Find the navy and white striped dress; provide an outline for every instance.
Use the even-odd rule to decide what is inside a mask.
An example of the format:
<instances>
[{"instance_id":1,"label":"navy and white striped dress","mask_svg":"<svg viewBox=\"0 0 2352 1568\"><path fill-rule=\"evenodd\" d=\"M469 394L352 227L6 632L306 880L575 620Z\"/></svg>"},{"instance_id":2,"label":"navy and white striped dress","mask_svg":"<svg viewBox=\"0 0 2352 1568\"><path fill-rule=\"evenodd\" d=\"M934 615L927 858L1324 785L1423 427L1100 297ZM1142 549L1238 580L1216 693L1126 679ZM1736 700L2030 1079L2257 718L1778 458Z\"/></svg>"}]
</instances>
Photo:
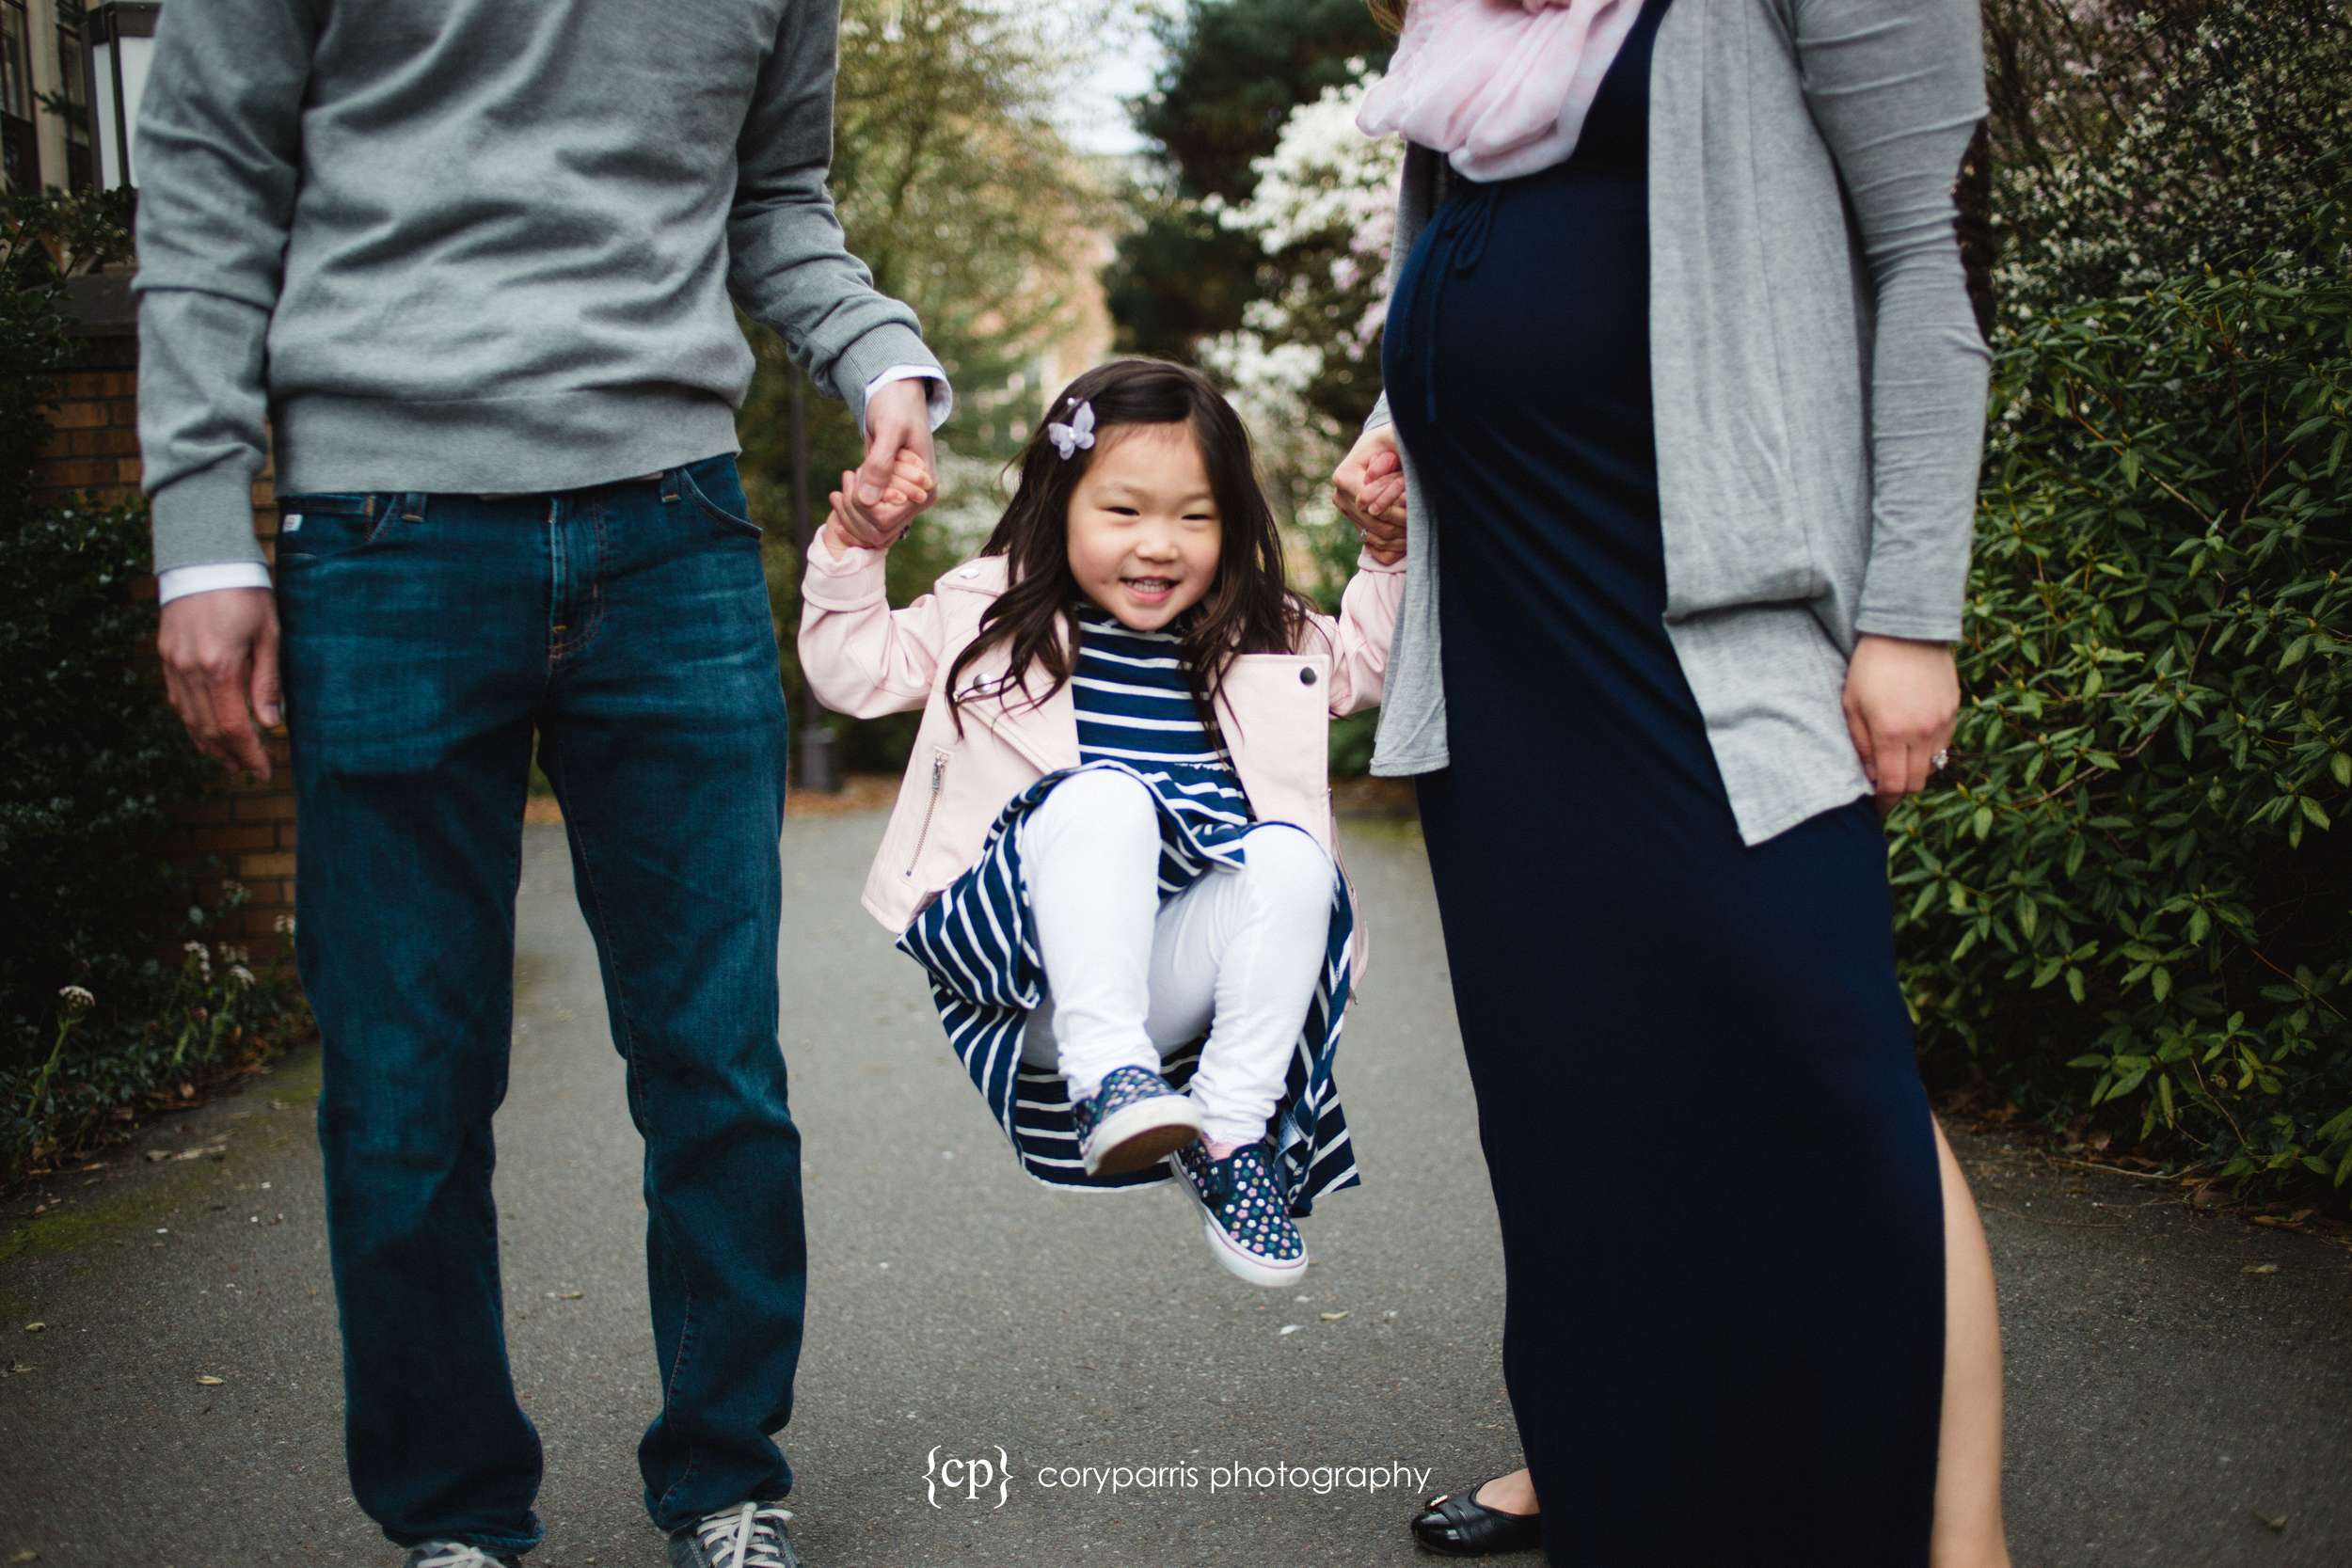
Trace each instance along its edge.
<instances>
[{"instance_id":1,"label":"navy and white striped dress","mask_svg":"<svg viewBox=\"0 0 2352 1568\"><path fill-rule=\"evenodd\" d=\"M1078 1155L1068 1085L1057 1073L1021 1061L1022 1034L1047 992L1022 863L1023 824L1057 784L1083 770L1111 768L1131 773L1150 786L1161 808L1160 896L1165 900L1207 874L1237 871L1245 862L1247 834L1259 824L1230 761L1198 720L1175 633L1133 631L1089 603L1079 610L1078 664L1072 679L1082 764L1046 775L1012 798L997 818L977 861L912 922L896 945L924 965L949 1041L1030 1176L1057 1186L1101 1189L1150 1186L1172 1179L1165 1164L1120 1177L1089 1177ZM1344 880L1336 870L1323 967L1269 1131L1276 1152L1272 1169L1294 1216L1305 1216L1319 1195L1360 1180L1331 1069L1351 989L1354 914ZM1193 1040L1167 1057L1162 1071L1179 1089L1191 1080L1203 1040Z\"/></svg>"}]
</instances>

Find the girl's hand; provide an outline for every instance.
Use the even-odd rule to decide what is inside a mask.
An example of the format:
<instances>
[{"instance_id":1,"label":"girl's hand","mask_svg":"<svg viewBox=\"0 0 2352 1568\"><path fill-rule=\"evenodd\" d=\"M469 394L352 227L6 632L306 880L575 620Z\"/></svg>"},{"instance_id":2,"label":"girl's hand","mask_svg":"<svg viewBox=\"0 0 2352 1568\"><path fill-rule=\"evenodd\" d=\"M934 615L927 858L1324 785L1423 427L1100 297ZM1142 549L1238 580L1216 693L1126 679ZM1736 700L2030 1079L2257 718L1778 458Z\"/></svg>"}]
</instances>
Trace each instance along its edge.
<instances>
[{"instance_id":1,"label":"girl's hand","mask_svg":"<svg viewBox=\"0 0 2352 1568\"><path fill-rule=\"evenodd\" d=\"M1356 526L1365 548L1383 564L1392 564L1406 554L1406 509L1404 477L1392 426L1383 425L1364 434L1333 472L1333 499L1339 510Z\"/></svg>"},{"instance_id":2,"label":"girl's hand","mask_svg":"<svg viewBox=\"0 0 2352 1568\"><path fill-rule=\"evenodd\" d=\"M882 522L854 501L858 474L844 470L841 488L829 494L830 512L824 530L829 544L837 551L852 547L886 549L911 527L914 515L932 499L935 482L921 455L910 448L899 451L889 471L888 482L878 505L887 516L905 509L895 527Z\"/></svg>"},{"instance_id":3,"label":"girl's hand","mask_svg":"<svg viewBox=\"0 0 2352 1568\"><path fill-rule=\"evenodd\" d=\"M1849 729L1882 813L1929 782L1933 753L1947 745L1953 731L1960 697L1956 664L1949 643L1863 633L1851 658L1841 701Z\"/></svg>"}]
</instances>

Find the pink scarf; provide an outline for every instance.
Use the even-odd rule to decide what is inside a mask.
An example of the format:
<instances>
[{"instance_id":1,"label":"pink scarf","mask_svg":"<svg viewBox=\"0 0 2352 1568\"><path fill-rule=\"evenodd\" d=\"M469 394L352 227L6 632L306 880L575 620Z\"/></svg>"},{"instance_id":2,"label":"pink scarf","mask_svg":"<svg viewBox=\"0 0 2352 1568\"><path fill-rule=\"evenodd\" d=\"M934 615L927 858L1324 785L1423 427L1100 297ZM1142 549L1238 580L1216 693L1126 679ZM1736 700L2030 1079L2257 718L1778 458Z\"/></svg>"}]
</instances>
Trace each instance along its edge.
<instances>
[{"instance_id":1,"label":"pink scarf","mask_svg":"<svg viewBox=\"0 0 2352 1568\"><path fill-rule=\"evenodd\" d=\"M1641 0L1411 0L1390 71L1367 94L1356 123L1372 137L1393 133L1448 156L1454 168L1469 180L1489 182L1522 175L1564 161L1571 154L1599 84L1640 12Z\"/></svg>"}]
</instances>

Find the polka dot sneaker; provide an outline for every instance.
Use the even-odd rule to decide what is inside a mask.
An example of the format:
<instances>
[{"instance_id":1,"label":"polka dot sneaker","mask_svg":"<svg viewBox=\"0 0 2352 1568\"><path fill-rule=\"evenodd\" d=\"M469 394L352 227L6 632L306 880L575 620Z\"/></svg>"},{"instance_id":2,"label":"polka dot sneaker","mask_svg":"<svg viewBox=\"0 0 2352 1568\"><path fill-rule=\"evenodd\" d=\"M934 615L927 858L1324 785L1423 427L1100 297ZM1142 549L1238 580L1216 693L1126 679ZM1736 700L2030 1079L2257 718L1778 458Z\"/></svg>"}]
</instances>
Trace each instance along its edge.
<instances>
[{"instance_id":1,"label":"polka dot sneaker","mask_svg":"<svg viewBox=\"0 0 2352 1568\"><path fill-rule=\"evenodd\" d=\"M1145 1068L1128 1066L1115 1069L1104 1077L1094 1097L1073 1101L1073 1117L1087 1175L1116 1176L1145 1169L1198 1137L1201 1128L1195 1101L1175 1090L1162 1076Z\"/></svg>"},{"instance_id":2,"label":"polka dot sneaker","mask_svg":"<svg viewBox=\"0 0 2352 1568\"><path fill-rule=\"evenodd\" d=\"M1203 1213L1205 1240L1219 1263L1235 1275L1256 1285L1279 1288L1300 1278L1309 1261L1305 1244L1273 1180L1264 1144L1246 1144L1223 1160L1214 1159L1202 1144L1195 1142L1178 1150L1173 1162L1183 1188Z\"/></svg>"}]
</instances>

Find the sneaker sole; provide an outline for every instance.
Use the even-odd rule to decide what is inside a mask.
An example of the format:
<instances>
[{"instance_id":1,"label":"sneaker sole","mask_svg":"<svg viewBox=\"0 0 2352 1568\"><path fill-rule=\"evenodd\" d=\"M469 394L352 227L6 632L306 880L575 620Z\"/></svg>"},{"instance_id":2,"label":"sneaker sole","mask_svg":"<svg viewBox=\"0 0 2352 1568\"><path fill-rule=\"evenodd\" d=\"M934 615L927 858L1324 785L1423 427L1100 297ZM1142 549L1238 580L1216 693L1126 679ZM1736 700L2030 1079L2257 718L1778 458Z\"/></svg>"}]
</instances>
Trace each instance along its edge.
<instances>
[{"instance_id":1,"label":"sneaker sole","mask_svg":"<svg viewBox=\"0 0 2352 1568\"><path fill-rule=\"evenodd\" d=\"M1186 1096L1166 1095L1137 1101L1111 1115L1096 1129L1084 1163L1089 1176L1119 1176L1147 1169L1195 1140L1201 1131L1198 1109Z\"/></svg>"},{"instance_id":2,"label":"sneaker sole","mask_svg":"<svg viewBox=\"0 0 2352 1568\"><path fill-rule=\"evenodd\" d=\"M1179 1172L1176 1183L1201 1216L1204 1238L1214 1257L1229 1272L1248 1284L1276 1289L1292 1283L1302 1276L1310 1259L1304 1248L1297 1259L1288 1263L1272 1263L1243 1251L1229 1240L1188 1178Z\"/></svg>"}]
</instances>

